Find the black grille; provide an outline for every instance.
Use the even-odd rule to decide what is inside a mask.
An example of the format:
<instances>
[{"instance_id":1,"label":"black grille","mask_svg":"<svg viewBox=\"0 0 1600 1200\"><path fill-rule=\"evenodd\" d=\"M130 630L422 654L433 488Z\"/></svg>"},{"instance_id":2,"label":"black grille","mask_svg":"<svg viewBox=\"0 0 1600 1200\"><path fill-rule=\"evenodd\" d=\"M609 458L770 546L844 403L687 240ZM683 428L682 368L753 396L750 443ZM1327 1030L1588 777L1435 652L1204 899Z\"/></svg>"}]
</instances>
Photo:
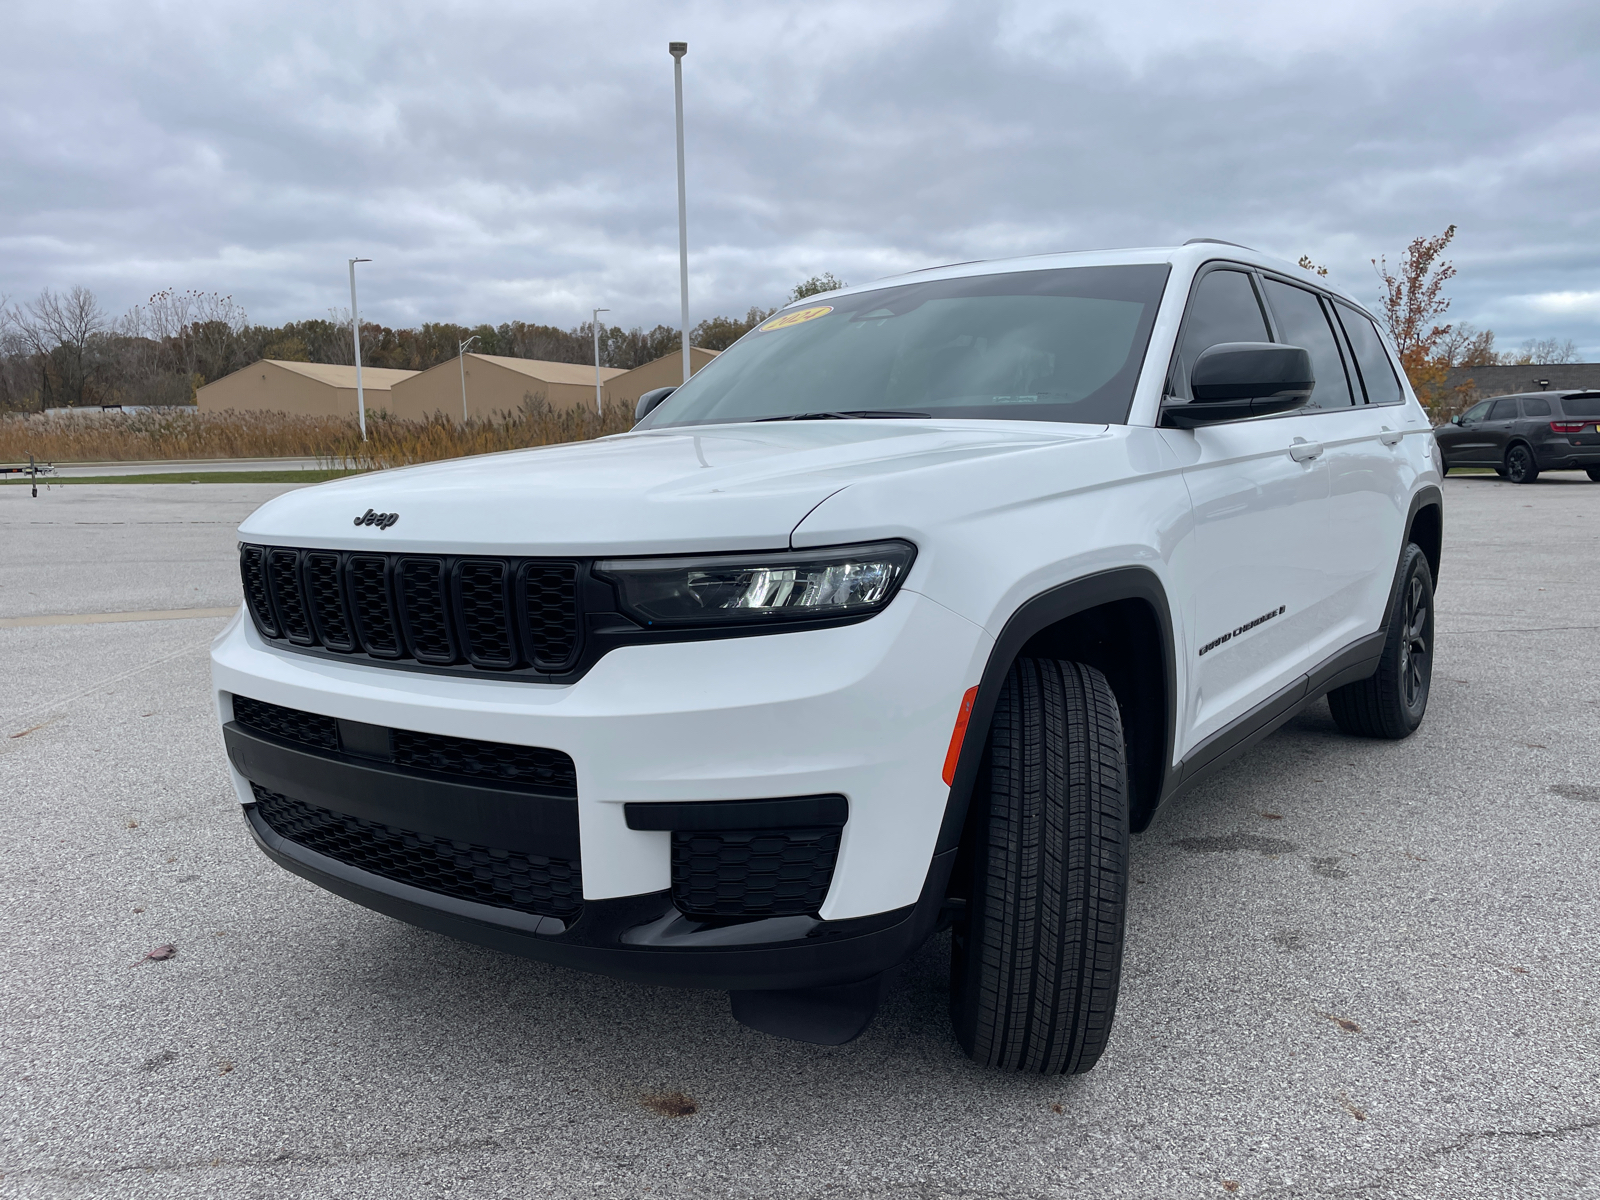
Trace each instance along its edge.
<instances>
[{"instance_id":1,"label":"black grille","mask_svg":"<svg viewBox=\"0 0 1600 1200\"><path fill-rule=\"evenodd\" d=\"M460 625L466 658L474 665L495 668L508 668L515 665L515 651L506 595L507 574L504 562L492 560L469 560L458 564L458 590L460 598Z\"/></svg>"},{"instance_id":2,"label":"black grille","mask_svg":"<svg viewBox=\"0 0 1600 1200\"><path fill-rule=\"evenodd\" d=\"M235 723L270 736L333 751L340 749L336 719L235 695L232 700Z\"/></svg>"},{"instance_id":3,"label":"black grille","mask_svg":"<svg viewBox=\"0 0 1600 1200\"><path fill-rule=\"evenodd\" d=\"M395 764L419 770L519 784L562 795L576 795L575 767L571 757L560 751L394 729L392 739Z\"/></svg>"},{"instance_id":4,"label":"black grille","mask_svg":"<svg viewBox=\"0 0 1600 1200\"><path fill-rule=\"evenodd\" d=\"M440 838L319 808L252 784L258 816L280 837L354 867L405 884L481 904L570 920L582 906L581 868L578 862Z\"/></svg>"},{"instance_id":5,"label":"black grille","mask_svg":"<svg viewBox=\"0 0 1600 1200\"><path fill-rule=\"evenodd\" d=\"M671 839L673 900L678 910L692 916L778 916L816 913L826 898L837 856L841 832L838 828L713 832L674 832Z\"/></svg>"},{"instance_id":6,"label":"black grille","mask_svg":"<svg viewBox=\"0 0 1600 1200\"><path fill-rule=\"evenodd\" d=\"M435 667L558 674L573 669L581 651L580 566L576 562L417 555L393 555L241 545L241 574L248 606L263 637L341 654L387 660L409 660Z\"/></svg>"},{"instance_id":7,"label":"black grille","mask_svg":"<svg viewBox=\"0 0 1600 1200\"><path fill-rule=\"evenodd\" d=\"M293 643L310 646L314 641L298 575L298 551L278 549L270 551L267 556L267 578L282 632Z\"/></svg>"},{"instance_id":8,"label":"black grille","mask_svg":"<svg viewBox=\"0 0 1600 1200\"><path fill-rule=\"evenodd\" d=\"M304 578L308 602L318 639L326 647L342 652L355 651L356 644L342 586L339 554L332 552L308 552L304 558Z\"/></svg>"},{"instance_id":9,"label":"black grille","mask_svg":"<svg viewBox=\"0 0 1600 1200\"><path fill-rule=\"evenodd\" d=\"M394 729L388 729L388 756L377 759L406 769L493 782L565 797L577 796L575 763L567 753L558 750ZM234 721L243 727L276 738L335 752L342 750L337 719L236 695L233 699ZM361 758L374 758L370 745L362 745L358 752Z\"/></svg>"},{"instance_id":10,"label":"black grille","mask_svg":"<svg viewBox=\"0 0 1600 1200\"><path fill-rule=\"evenodd\" d=\"M384 558L375 556L350 556L347 567L354 616L359 637L369 655L388 658L398 657L402 652L389 583L388 563Z\"/></svg>"},{"instance_id":11,"label":"black grille","mask_svg":"<svg viewBox=\"0 0 1600 1200\"><path fill-rule=\"evenodd\" d=\"M529 563L522 568L521 593L524 624L534 664L546 670L560 670L570 662L578 647L578 627L576 605L577 567L570 563Z\"/></svg>"},{"instance_id":12,"label":"black grille","mask_svg":"<svg viewBox=\"0 0 1600 1200\"><path fill-rule=\"evenodd\" d=\"M280 630L267 591L264 551L260 547L246 546L241 549L241 573L244 593L259 630L265 637L276 638L280 636Z\"/></svg>"}]
</instances>

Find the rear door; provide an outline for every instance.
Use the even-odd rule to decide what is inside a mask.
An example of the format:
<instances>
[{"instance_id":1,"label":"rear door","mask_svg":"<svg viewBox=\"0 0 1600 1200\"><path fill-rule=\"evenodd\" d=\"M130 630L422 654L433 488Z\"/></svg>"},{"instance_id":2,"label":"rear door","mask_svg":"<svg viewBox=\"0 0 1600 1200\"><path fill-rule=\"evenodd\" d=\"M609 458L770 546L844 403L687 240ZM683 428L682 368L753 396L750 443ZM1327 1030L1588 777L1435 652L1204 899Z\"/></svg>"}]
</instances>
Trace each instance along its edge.
<instances>
[{"instance_id":1,"label":"rear door","mask_svg":"<svg viewBox=\"0 0 1600 1200\"><path fill-rule=\"evenodd\" d=\"M1162 429L1183 467L1195 514L1194 552L1187 556L1182 598L1189 668L1181 753L1186 752L1291 684L1320 656L1327 616L1323 606L1331 586L1326 566L1328 475L1311 417L1293 414L1210 425L1192 430ZM1231 264L1204 267L1193 286L1167 388L1173 402L1189 400L1188 373L1202 350L1221 342L1266 342L1272 340L1253 271Z\"/></svg>"}]
</instances>

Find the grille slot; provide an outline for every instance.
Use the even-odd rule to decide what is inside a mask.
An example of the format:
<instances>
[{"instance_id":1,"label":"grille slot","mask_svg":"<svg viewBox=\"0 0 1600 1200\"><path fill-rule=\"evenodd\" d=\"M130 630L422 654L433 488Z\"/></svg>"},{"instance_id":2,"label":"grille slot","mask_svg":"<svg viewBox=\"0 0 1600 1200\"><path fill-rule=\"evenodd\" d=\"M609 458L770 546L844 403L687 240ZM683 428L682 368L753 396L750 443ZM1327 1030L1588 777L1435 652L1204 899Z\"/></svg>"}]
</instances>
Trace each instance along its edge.
<instances>
[{"instance_id":1,"label":"grille slot","mask_svg":"<svg viewBox=\"0 0 1600 1200\"><path fill-rule=\"evenodd\" d=\"M672 894L675 906L686 915L751 917L814 914L821 907L830 886L842 832L836 828L758 830L754 831L674 832L671 839Z\"/></svg>"},{"instance_id":2,"label":"grille slot","mask_svg":"<svg viewBox=\"0 0 1600 1200\"><path fill-rule=\"evenodd\" d=\"M342 814L305 803L252 783L258 816L280 837L354 867L405 884L473 902L568 920L577 915L582 903L581 867L576 861L456 841Z\"/></svg>"},{"instance_id":3,"label":"grille slot","mask_svg":"<svg viewBox=\"0 0 1600 1200\"><path fill-rule=\"evenodd\" d=\"M558 671L564 669L577 654L579 639L576 598L577 582L577 565L573 563L526 563L520 573L519 592L523 626L533 664L543 670Z\"/></svg>"},{"instance_id":4,"label":"grille slot","mask_svg":"<svg viewBox=\"0 0 1600 1200\"><path fill-rule=\"evenodd\" d=\"M301 590L298 566L300 553L294 550L274 549L267 553L267 577L283 633L292 643L311 646L315 641Z\"/></svg>"},{"instance_id":5,"label":"grille slot","mask_svg":"<svg viewBox=\"0 0 1600 1200\"><path fill-rule=\"evenodd\" d=\"M350 594L359 637L369 655L384 658L399 658L402 651L390 590L388 564L385 558L377 556L351 556L348 565Z\"/></svg>"},{"instance_id":6,"label":"grille slot","mask_svg":"<svg viewBox=\"0 0 1600 1200\"><path fill-rule=\"evenodd\" d=\"M277 638L282 635L268 595L263 548L256 546L244 546L241 550L241 574L244 594L259 630L266 638Z\"/></svg>"},{"instance_id":7,"label":"grille slot","mask_svg":"<svg viewBox=\"0 0 1600 1200\"><path fill-rule=\"evenodd\" d=\"M357 648L341 582L340 557L337 553L321 552L306 552L303 563L303 577L314 628L320 642L329 649L349 653Z\"/></svg>"},{"instance_id":8,"label":"grille slot","mask_svg":"<svg viewBox=\"0 0 1600 1200\"><path fill-rule=\"evenodd\" d=\"M339 749L337 723L334 718L302 711L238 695L233 697L234 720L237 724L269 736L334 751Z\"/></svg>"},{"instance_id":9,"label":"grille slot","mask_svg":"<svg viewBox=\"0 0 1600 1200\"><path fill-rule=\"evenodd\" d=\"M460 605L459 615L461 635L466 657L474 666L506 669L515 666L516 655L508 609L506 563L490 560L468 560L457 564L456 587Z\"/></svg>"},{"instance_id":10,"label":"grille slot","mask_svg":"<svg viewBox=\"0 0 1600 1200\"><path fill-rule=\"evenodd\" d=\"M247 603L260 634L271 640L374 660L411 661L435 668L554 675L575 670L583 649L583 597L586 584L583 563L573 561L464 557L280 548L241 544L240 571ZM611 612L602 602L597 615Z\"/></svg>"},{"instance_id":11,"label":"grille slot","mask_svg":"<svg viewBox=\"0 0 1600 1200\"><path fill-rule=\"evenodd\" d=\"M392 735L395 764L413 769L521 785L565 796L577 796L574 760L561 751L400 730L394 730Z\"/></svg>"},{"instance_id":12,"label":"grille slot","mask_svg":"<svg viewBox=\"0 0 1600 1200\"><path fill-rule=\"evenodd\" d=\"M439 664L454 663L457 657L450 626L442 561L432 558L403 558L398 563L398 584L401 597L401 616L409 650L418 661Z\"/></svg>"}]
</instances>

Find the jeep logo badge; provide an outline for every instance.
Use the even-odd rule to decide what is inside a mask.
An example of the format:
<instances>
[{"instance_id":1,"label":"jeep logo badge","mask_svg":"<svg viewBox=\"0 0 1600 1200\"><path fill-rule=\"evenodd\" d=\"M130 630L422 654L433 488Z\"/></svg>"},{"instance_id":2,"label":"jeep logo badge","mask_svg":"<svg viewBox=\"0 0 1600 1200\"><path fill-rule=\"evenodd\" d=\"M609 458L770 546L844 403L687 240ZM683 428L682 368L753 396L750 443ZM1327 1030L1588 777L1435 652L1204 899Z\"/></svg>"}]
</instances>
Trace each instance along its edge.
<instances>
[{"instance_id":1,"label":"jeep logo badge","mask_svg":"<svg viewBox=\"0 0 1600 1200\"><path fill-rule=\"evenodd\" d=\"M355 518L353 524L357 526L375 526L381 529L386 529L394 525L398 520L398 513L379 513L369 508L364 515Z\"/></svg>"}]
</instances>

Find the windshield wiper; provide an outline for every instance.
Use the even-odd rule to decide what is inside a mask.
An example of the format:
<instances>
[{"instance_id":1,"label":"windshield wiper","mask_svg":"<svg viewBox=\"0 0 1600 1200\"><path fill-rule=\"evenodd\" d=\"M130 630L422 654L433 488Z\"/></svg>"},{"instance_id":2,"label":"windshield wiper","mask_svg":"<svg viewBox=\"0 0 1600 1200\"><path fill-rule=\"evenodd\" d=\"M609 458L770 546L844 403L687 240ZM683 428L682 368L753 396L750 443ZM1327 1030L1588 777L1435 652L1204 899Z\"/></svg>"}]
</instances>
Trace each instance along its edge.
<instances>
[{"instance_id":1,"label":"windshield wiper","mask_svg":"<svg viewBox=\"0 0 1600 1200\"><path fill-rule=\"evenodd\" d=\"M838 410L832 411L811 412L757 419L761 421L783 421L894 418L925 419L929 417L928 413L903 410Z\"/></svg>"}]
</instances>

